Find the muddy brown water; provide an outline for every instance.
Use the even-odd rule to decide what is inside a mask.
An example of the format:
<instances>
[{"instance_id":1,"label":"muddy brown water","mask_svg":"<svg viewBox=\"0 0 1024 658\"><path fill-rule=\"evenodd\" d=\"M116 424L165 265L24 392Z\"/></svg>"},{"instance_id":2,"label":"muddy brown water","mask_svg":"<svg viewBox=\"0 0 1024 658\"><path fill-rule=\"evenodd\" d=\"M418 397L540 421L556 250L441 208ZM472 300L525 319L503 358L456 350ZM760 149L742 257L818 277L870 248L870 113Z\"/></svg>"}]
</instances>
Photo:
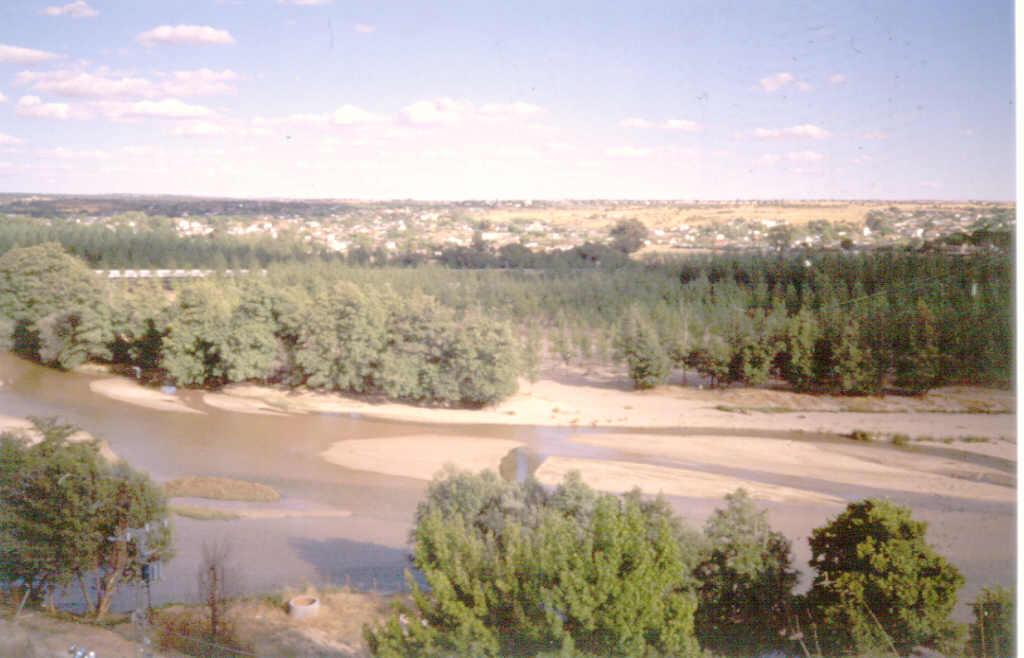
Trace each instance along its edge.
<instances>
[{"instance_id":1,"label":"muddy brown water","mask_svg":"<svg viewBox=\"0 0 1024 658\"><path fill-rule=\"evenodd\" d=\"M508 473L522 476L550 454L681 466L831 494L850 501L869 496L887 497L912 507L916 516L929 522L929 540L961 569L967 580L956 615L965 620L970 612L966 604L984 584L1012 584L1015 579L1015 508L1012 504L913 494L837 484L812 474L797 478L765 473L738 457L735 469L680 462L574 443L569 436L612 429L422 424L381 420L355 414L268 416L226 411L206 406L198 391L181 391L179 397L203 415L156 411L109 399L88 389L96 376L56 371L0 353L0 414L11 416L59 416L108 441L115 453L160 481L187 475L221 476L264 483L282 492L282 505L297 509L307 505L350 510L349 517L304 517L203 521L174 517L177 553L152 591L154 603L195 600L197 572L204 543L225 541L230 545L236 593L257 593L289 586L350 584L354 587L392 591L402 588L402 573L408 566L408 538L415 510L427 487L424 481L347 469L324 461L317 455L336 441L351 438L381 438L422 433L509 439L525 443L526 452ZM792 539L795 565L802 570L802 587L809 586L807 535L841 510L840 506L805 503L763 503L774 526ZM721 501L672 496L672 507L697 526L703 523ZM756 436L789 440L842 441L832 437L765 431ZM1015 465L1005 463L1003 486L1013 486ZM136 593L127 590L117 607L132 608ZM707 434L715 428L682 428L674 434ZM946 455L972 462L976 458L949 450ZM879 461L893 447L879 445ZM730 435L753 433L721 430Z\"/></svg>"}]
</instances>

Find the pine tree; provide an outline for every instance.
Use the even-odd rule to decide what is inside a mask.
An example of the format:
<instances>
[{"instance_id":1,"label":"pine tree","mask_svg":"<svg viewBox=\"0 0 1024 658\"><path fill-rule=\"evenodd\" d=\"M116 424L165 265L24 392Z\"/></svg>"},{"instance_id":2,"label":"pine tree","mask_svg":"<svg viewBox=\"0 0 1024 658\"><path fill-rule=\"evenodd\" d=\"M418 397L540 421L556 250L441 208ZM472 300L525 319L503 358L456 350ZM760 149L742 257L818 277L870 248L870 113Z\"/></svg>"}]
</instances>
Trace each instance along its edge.
<instances>
[{"instance_id":1,"label":"pine tree","mask_svg":"<svg viewBox=\"0 0 1024 658\"><path fill-rule=\"evenodd\" d=\"M908 318L904 326L904 349L896 358L895 382L898 387L914 394L924 393L938 383L940 374L939 370L940 356L938 348L934 315L924 300L918 300L912 316Z\"/></svg>"}]
</instances>

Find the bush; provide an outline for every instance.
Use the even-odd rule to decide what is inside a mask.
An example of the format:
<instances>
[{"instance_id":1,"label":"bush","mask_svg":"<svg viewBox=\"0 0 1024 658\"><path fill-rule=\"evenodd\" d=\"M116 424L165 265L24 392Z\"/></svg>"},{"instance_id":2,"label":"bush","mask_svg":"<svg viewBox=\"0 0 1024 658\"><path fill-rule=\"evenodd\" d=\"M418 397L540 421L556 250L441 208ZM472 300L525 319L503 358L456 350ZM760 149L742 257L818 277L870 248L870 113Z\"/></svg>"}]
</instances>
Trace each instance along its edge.
<instances>
[{"instance_id":1,"label":"bush","mask_svg":"<svg viewBox=\"0 0 1024 658\"><path fill-rule=\"evenodd\" d=\"M810 613L818 627L824 650L829 655L852 651L896 650L901 656L918 646L943 649L955 643L960 628L949 619L964 579L956 568L933 550L925 541L926 523L914 520L908 509L883 500L869 499L848 505L846 510L825 526L814 530L810 540L812 554L811 565L818 571L807 599Z\"/></svg>"},{"instance_id":2,"label":"bush","mask_svg":"<svg viewBox=\"0 0 1024 658\"><path fill-rule=\"evenodd\" d=\"M861 430L854 430L848 435L852 440L866 442L871 442L873 439L873 435L867 431Z\"/></svg>"},{"instance_id":3,"label":"bush","mask_svg":"<svg viewBox=\"0 0 1024 658\"><path fill-rule=\"evenodd\" d=\"M985 587L971 605L974 615L974 621L969 628L969 654L978 658L1005 658L1015 655L1015 599L1013 591L999 586L992 588Z\"/></svg>"},{"instance_id":4,"label":"bush","mask_svg":"<svg viewBox=\"0 0 1024 658\"><path fill-rule=\"evenodd\" d=\"M898 433L891 436L891 444L898 446L905 446L909 444L911 440L909 436L905 434Z\"/></svg>"},{"instance_id":5,"label":"bush","mask_svg":"<svg viewBox=\"0 0 1024 658\"><path fill-rule=\"evenodd\" d=\"M597 494L571 475L550 494L533 480L523 484L505 482L489 471L478 476L449 471L431 484L427 500L419 506L413 538L413 560L429 589L423 588L407 573L415 608L401 607L382 625L364 629L371 652L379 656L437 655L491 656L552 654L582 656L637 655L699 655L693 632L693 614L697 604L690 573L696 561L697 542L662 501L644 502L637 493L623 498Z\"/></svg>"}]
</instances>

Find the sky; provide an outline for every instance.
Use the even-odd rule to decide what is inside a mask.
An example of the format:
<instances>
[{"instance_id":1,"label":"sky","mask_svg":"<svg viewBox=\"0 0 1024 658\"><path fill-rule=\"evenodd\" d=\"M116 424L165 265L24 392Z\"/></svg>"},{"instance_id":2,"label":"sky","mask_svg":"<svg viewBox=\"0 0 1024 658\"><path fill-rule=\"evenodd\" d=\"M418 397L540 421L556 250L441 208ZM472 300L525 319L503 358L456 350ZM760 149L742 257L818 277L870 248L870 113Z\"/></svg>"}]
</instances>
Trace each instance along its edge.
<instances>
[{"instance_id":1,"label":"sky","mask_svg":"<svg viewBox=\"0 0 1024 658\"><path fill-rule=\"evenodd\" d=\"M180 194L208 196L376 199L942 199L1013 200L1014 194L1013 0L676 1L441 2L296 0L26 1L0 2L0 192Z\"/></svg>"}]
</instances>

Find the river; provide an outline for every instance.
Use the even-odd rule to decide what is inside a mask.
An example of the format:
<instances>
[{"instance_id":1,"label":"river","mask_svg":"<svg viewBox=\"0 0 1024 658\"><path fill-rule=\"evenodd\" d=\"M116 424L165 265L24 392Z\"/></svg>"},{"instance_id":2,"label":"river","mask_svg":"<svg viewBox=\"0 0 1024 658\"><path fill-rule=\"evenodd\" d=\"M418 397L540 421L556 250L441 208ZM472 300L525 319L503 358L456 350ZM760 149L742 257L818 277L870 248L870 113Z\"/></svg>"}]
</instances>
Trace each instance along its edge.
<instances>
[{"instance_id":1,"label":"river","mask_svg":"<svg viewBox=\"0 0 1024 658\"><path fill-rule=\"evenodd\" d=\"M174 517L177 553L152 591L154 603L194 600L197 592L196 575L204 543L225 541L230 545L237 594L264 592L288 586L351 584L360 588L393 591L402 587L402 573L408 566L408 538L417 503L422 499L428 483L418 480L352 470L323 461L318 455L336 441L348 438L379 438L437 433L522 441L537 458L554 455L618 458L616 450L583 446L567 440L582 429L521 426L479 426L402 423L352 415L263 416L222 410L204 404L200 391L180 391L179 398L202 414L156 411L116 401L93 392L88 384L98 376L56 371L0 353L0 414L11 416L58 416L106 440L117 454L158 481L189 475L219 476L265 483L282 493L282 505L328 507L351 511L351 515L206 521ZM1015 508L1011 505L871 490L810 479L774 478L782 484L798 485L853 500L869 495L888 496L913 507L915 515L931 523L930 540L966 574L970 599L982 585L1013 582L1015 570L1014 526ZM792 503L764 503L773 525L793 540L795 565L804 572L802 587L809 586L807 535L838 511L833 507ZM677 497L669 499L676 511L695 524L701 524L721 501ZM822 437L786 435L787 440L829 440ZM126 593L118 607L130 607L133 599ZM708 469L744 475L746 469ZM962 602L957 615L965 619L968 610Z\"/></svg>"}]
</instances>

